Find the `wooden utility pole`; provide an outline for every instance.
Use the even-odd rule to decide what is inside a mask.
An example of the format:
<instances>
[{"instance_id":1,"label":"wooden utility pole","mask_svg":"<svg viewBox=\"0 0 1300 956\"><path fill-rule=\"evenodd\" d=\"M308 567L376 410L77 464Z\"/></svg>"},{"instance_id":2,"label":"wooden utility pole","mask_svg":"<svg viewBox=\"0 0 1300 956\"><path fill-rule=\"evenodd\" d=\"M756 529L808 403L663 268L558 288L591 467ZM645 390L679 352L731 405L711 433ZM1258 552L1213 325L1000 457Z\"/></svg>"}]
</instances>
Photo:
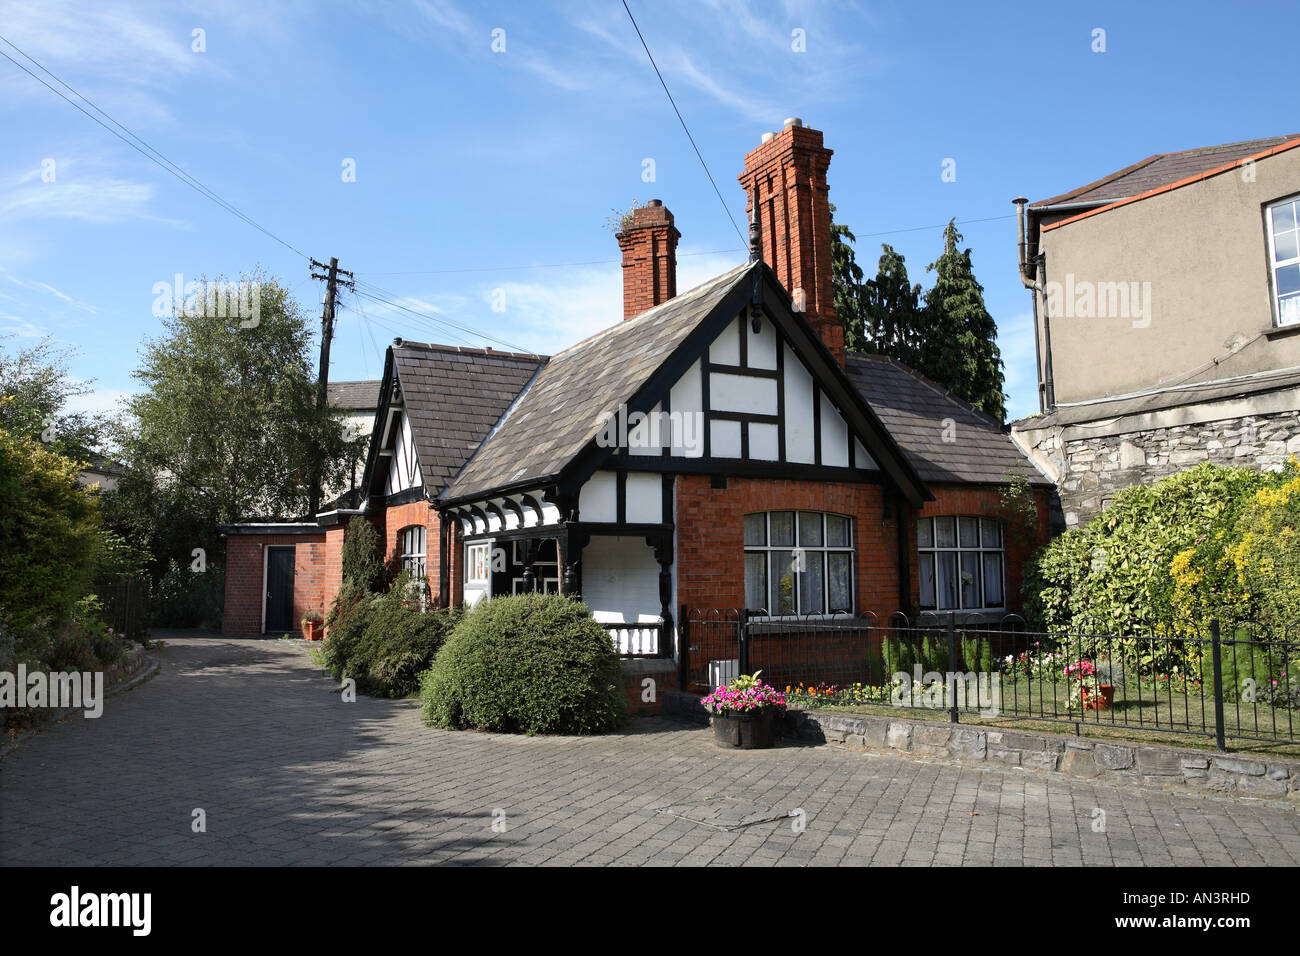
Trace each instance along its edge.
<instances>
[{"instance_id":1,"label":"wooden utility pole","mask_svg":"<svg viewBox=\"0 0 1300 956\"><path fill-rule=\"evenodd\" d=\"M327 265L312 259L311 266L316 269L327 270L325 274L311 273L312 278L326 282L326 292L323 305L317 402L318 411L326 408L327 399L331 341L334 334L337 290L340 283L350 289L355 287L353 273L338 269L338 257L332 257ZM319 507L322 492L319 465L314 463L309 496L311 516L315 515Z\"/></svg>"}]
</instances>

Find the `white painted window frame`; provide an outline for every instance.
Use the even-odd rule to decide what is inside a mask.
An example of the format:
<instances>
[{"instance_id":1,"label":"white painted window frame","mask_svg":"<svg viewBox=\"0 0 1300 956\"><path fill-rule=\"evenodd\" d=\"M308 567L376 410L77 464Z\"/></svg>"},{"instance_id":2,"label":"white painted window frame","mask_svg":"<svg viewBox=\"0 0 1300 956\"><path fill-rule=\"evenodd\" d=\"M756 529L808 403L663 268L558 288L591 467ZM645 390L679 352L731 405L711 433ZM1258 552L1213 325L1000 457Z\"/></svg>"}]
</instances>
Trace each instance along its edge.
<instances>
[{"instance_id":1,"label":"white painted window frame","mask_svg":"<svg viewBox=\"0 0 1300 956\"><path fill-rule=\"evenodd\" d=\"M1277 272L1281 268L1300 264L1300 243L1298 243L1297 255L1279 262L1275 257L1276 244L1273 219L1273 210L1282 206L1294 204L1294 214L1300 223L1300 193L1271 202L1265 206L1265 218L1268 240L1268 251L1271 307L1273 315L1274 326L1279 328L1300 325L1300 295L1288 295L1288 301L1295 303L1293 319L1284 320L1282 310L1282 301L1277 284Z\"/></svg>"},{"instance_id":2,"label":"white painted window frame","mask_svg":"<svg viewBox=\"0 0 1300 956\"><path fill-rule=\"evenodd\" d=\"M1006 611L1007 587L1006 527L1003 521L988 516L970 515L934 515L921 518L917 521L918 588L918 602L922 611L943 613L952 612ZM937 555L951 553L956 555L958 607L938 608L939 581ZM979 579L977 583L980 602L976 607L961 606L961 554L974 554L978 556ZM996 606L984 604L984 554L1000 554L1002 603ZM921 590L920 564L928 559L932 563L935 592L934 606L926 606ZM941 519L951 519L954 523L954 547L938 546L934 522ZM962 547L960 523L962 519L976 521L979 544L974 547ZM998 527L998 547L983 545L984 521L993 521ZM925 548L920 545L920 524L930 521L931 531L931 545Z\"/></svg>"},{"instance_id":3,"label":"white painted window frame","mask_svg":"<svg viewBox=\"0 0 1300 956\"><path fill-rule=\"evenodd\" d=\"M768 598L771 591L773 578L772 553L800 551L807 553L831 554L849 554L850 614L856 609L856 575L855 520L852 516L837 513L785 508L778 508L764 512L750 512L743 517L748 518L760 514L764 516L765 532L765 542L764 546L744 545L744 553L763 553L766 557ZM828 562L823 557L823 603L828 609L822 613L807 614L797 611L800 590L796 582L794 589L796 612L789 614L779 614L755 615L751 620L829 619L842 616L830 612L829 603L830 576ZM788 546L772 546L771 525L771 515L776 512L793 512L794 545ZM802 514L816 514L821 517L823 545L819 546L799 546L799 521ZM847 520L849 547L827 546L827 517L834 517ZM742 561L742 579L744 574L744 566Z\"/></svg>"}]
</instances>

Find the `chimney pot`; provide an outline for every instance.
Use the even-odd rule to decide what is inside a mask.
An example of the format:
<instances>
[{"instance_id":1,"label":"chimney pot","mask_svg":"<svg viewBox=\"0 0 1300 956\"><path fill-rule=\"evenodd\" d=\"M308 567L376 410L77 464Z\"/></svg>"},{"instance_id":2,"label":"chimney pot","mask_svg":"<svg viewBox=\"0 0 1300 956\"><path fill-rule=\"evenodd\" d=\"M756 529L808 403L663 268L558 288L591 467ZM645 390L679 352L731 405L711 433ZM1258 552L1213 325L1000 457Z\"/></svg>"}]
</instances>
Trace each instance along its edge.
<instances>
[{"instance_id":1,"label":"chimney pot","mask_svg":"<svg viewBox=\"0 0 1300 956\"><path fill-rule=\"evenodd\" d=\"M765 144L771 140L777 134L770 132L764 132L761 137L761 143Z\"/></svg>"},{"instance_id":2,"label":"chimney pot","mask_svg":"<svg viewBox=\"0 0 1300 956\"><path fill-rule=\"evenodd\" d=\"M801 118L791 117L784 120L783 128L800 127L804 126Z\"/></svg>"}]
</instances>

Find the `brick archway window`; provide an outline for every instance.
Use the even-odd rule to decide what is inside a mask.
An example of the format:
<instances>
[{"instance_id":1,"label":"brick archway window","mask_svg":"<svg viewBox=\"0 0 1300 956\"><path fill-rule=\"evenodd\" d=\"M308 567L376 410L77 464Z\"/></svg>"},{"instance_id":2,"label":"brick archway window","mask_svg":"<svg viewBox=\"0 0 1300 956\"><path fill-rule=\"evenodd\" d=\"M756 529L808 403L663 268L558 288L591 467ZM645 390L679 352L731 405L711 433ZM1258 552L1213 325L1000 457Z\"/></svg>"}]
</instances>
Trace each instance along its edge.
<instances>
[{"instance_id":1,"label":"brick archway window","mask_svg":"<svg viewBox=\"0 0 1300 956\"><path fill-rule=\"evenodd\" d=\"M808 511L775 511L745 515L745 583L746 607L752 611L760 610L771 616L784 616L851 612L854 608L852 522L848 516Z\"/></svg>"},{"instance_id":2,"label":"brick archway window","mask_svg":"<svg viewBox=\"0 0 1300 956\"><path fill-rule=\"evenodd\" d=\"M399 531L398 538L402 568L411 576L412 580L423 580L426 576L426 528L421 525L412 525Z\"/></svg>"},{"instance_id":3,"label":"brick archway window","mask_svg":"<svg viewBox=\"0 0 1300 956\"><path fill-rule=\"evenodd\" d=\"M958 610L1001 609L1005 607L1004 580L1004 537L1001 521L971 516L943 516L918 520L918 555L920 606L924 610Z\"/></svg>"}]
</instances>

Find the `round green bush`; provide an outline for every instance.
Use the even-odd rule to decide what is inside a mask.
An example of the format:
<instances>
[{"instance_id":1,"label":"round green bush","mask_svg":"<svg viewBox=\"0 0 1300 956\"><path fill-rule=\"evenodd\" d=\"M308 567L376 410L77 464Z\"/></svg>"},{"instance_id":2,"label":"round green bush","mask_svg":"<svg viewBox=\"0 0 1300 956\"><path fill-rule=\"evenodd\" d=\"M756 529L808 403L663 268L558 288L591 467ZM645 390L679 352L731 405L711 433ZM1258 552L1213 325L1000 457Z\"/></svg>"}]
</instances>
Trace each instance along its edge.
<instances>
[{"instance_id":1,"label":"round green bush","mask_svg":"<svg viewBox=\"0 0 1300 956\"><path fill-rule=\"evenodd\" d=\"M372 610L379 599L364 587L350 581L344 581L336 595L325 621L326 635L321 651L321 662L328 673L338 681L351 675L349 664L363 635Z\"/></svg>"},{"instance_id":2,"label":"round green bush","mask_svg":"<svg viewBox=\"0 0 1300 956\"><path fill-rule=\"evenodd\" d=\"M477 728L510 733L593 734L616 730L627 717L628 705L623 686L621 662L606 631L593 620L585 604L559 595L526 594L495 598L478 606L459 622L421 681L422 710L427 724L450 729Z\"/></svg>"}]
</instances>

